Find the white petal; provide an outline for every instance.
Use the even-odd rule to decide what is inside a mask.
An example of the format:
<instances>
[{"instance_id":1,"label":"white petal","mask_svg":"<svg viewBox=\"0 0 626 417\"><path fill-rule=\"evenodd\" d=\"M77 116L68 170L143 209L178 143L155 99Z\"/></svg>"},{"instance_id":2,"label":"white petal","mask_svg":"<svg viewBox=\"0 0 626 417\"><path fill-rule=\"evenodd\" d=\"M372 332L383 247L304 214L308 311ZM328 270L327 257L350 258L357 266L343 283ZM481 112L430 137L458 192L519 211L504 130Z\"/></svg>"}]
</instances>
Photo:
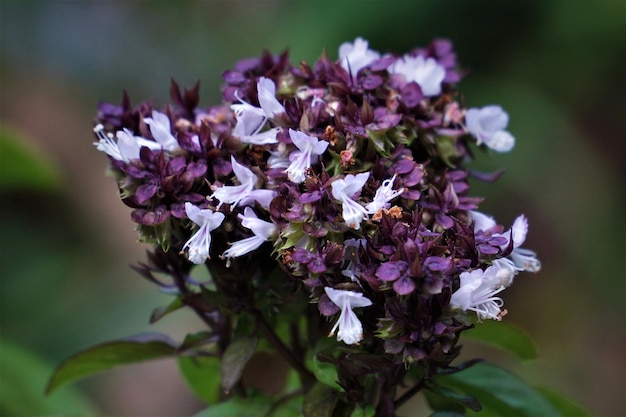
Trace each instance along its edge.
<instances>
[{"instance_id":1,"label":"white petal","mask_svg":"<svg viewBox=\"0 0 626 417\"><path fill-rule=\"evenodd\" d=\"M270 79L261 77L257 83L258 99L261 107L267 118L273 118L277 115L285 112L284 108L278 101L275 96L275 92L276 88L274 82Z\"/></svg>"}]
</instances>

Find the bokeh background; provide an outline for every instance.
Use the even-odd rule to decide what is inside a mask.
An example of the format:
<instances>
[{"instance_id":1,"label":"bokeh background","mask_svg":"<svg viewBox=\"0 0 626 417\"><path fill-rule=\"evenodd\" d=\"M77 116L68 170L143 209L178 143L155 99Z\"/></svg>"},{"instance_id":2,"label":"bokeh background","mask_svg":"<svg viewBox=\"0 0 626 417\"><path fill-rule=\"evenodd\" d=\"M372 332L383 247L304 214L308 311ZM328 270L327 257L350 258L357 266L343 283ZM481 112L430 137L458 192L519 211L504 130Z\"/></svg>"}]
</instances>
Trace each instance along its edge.
<instances>
[{"instance_id":1,"label":"bokeh background","mask_svg":"<svg viewBox=\"0 0 626 417\"><path fill-rule=\"evenodd\" d=\"M522 274L504 295L509 320L527 330L536 341L541 358L523 365L494 350L472 351L504 364L537 385L548 386L575 399L597 416L626 416L626 299L624 174L626 105L626 1L538 1L346 1L342 2L234 1L0 1L0 330L0 413L7 415L43 415L62 411L117 416L189 416L203 407L186 388L173 361L162 361L121 368L64 388L44 399L45 378L63 358L90 345L147 331L163 331L177 338L202 327L190 314L178 313L150 327L147 322L152 309L169 301L128 267L144 258L144 249L136 241L128 209L118 202L114 181L104 176L107 159L92 146L93 118L98 100L118 102L125 87L134 103L151 97L158 106L167 102L170 76L186 87L201 80L201 104L210 105L220 100L221 73L241 58L258 55L264 48L277 53L289 47L292 62L316 60L324 48L335 58L339 44L363 35L375 50L402 53L440 36L454 40L459 61L469 74L460 85L469 106L500 104L509 112L517 146L509 155L480 156L474 167L485 170L508 169L496 185L475 184L473 194L487 197L481 208L507 225L521 212L530 218L530 233L526 246L537 251L544 264L540 275ZM25 400L7 403L7 392Z\"/></svg>"}]
</instances>

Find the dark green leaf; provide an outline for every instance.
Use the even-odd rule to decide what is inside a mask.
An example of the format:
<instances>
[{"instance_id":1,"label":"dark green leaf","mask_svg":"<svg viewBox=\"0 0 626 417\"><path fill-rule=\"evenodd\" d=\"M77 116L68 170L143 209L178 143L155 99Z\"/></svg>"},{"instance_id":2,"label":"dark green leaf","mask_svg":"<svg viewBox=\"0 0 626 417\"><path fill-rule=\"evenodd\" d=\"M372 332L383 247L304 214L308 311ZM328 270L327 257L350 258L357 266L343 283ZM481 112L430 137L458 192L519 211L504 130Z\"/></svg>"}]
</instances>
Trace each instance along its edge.
<instances>
[{"instance_id":1,"label":"dark green leaf","mask_svg":"<svg viewBox=\"0 0 626 417\"><path fill-rule=\"evenodd\" d=\"M337 368L335 364L327 362L320 361L316 354L310 364L310 368L313 373L318 381L323 383L339 391L344 391L338 383L338 377Z\"/></svg>"},{"instance_id":2,"label":"dark green leaf","mask_svg":"<svg viewBox=\"0 0 626 417\"><path fill-rule=\"evenodd\" d=\"M244 337L234 341L228 346L223 355L221 366L221 381L223 390L227 393L235 386L240 379L245 366L256 350L258 341L256 337Z\"/></svg>"},{"instance_id":3,"label":"dark green leaf","mask_svg":"<svg viewBox=\"0 0 626 417\"><path fill-rule=\"evenodd\" d=\"M262 395L252 395L245 398L237 397L232 397L224 402L210 406L206 409L193 416L195 417L264 417L270 410L272 406L272 400Z\"/></svg>"},{"instance_id":4,"label":"dark green leaf","mask_svg":"<svg viewBox=\"0 0 626 417\"><path fill-rule=\"evenodd\" d=\"M566 397L561 394L546 388L536 388L550 403L560 411L562 416L573 417L591 417L591 414L581 406L577 404L572 400Z\"/></svg>"},{"instance_id":5,"label":"dark green leaf","mask_svg":"<svg viewBox=\"0 0 626 417\"><path fill-rule=\"evenodd\" d=\"M215 339L216 336L210 331L200 331L202 332L187 334L183 342L178 349L179 352L183 352L203 346Z\"/></svg>"},{"instance_id":6,"label":"dark green leaf","mask_svg":"<svg viewBox=\"0 0 626 417\"><path fill-rule=\"evenodd\" d=\"M426 397L430 406L433 410L462 411L466 408L469 408L474 411L479 411L482 409L481 405L477 399L471 396L461 394L451 389L436 383L431 383L428 387L428 391L426 391Z\"/></svg>"},{"instance_id":7,"label":"dark green leaf","mask_svg":"<svg viewBox=\"0 0 626 417\"><path fill-rule=\"evenodd\" d=\"M451 411L438 411L430 415L430 417L465 417L465 414Z\"/></svg>"},{"instance_id":8,"label":"dark green leaf","mask_svg":"<svg viewBox=\"0 0 626 417\"><path fill-rule=\"evenodd\" d=\"M179 369L184 379L194 394L203 401L208 404L213 404L218 402L220 397L220 362L218 357L204 356L194 356L192 357L182 356L177 358Z\"/></svg>"},{"instance_id":9,"label":"dark green leaf","mask_svg":"<svg viewBox=\"0 0 626 417\"><path fill-rule=\"evenodd\" d=\"M9 130L2 128L0 131L0 147L1 151L0 174L0 188L5 189L21 189L54 190L59 188L60 180L58 171L49 158L47 158L43 151L36 148L24 138Z\"/></svg>"},{"instance_id":10,"label":"dark green leaf","mask_svg":"<svg viewBox=\"0 0 626 417\"><path fill-rule=\"evenodd\" d=\"M522 329L509 323L490 320L478 324L473 328L464 332L463 336L491 344L504 349L516 355L523 360L529 360L537 358L537 350L529 335Z\"/></svg>"},{"instance_id":11,"label":"dark green leaf","mask_svg":"<svg viewBox=\"0 0 626 417\"><path fill-rule=\"evenodd\" d=\"M483 363L479 363L458 373L437 377L437 381L442 384L455 389L465 394L470 395L478 399L485 410L494 412L500 415L510 415L534 417L559 416L560 414L556 408L538 392L516 376L501 368Z\"/></svg>"},{"instance_id":12,"label":"dark green leaf","mask_svg":"<svg viewBox=\"0 0 626 417\"><path fill-rule=\"evenodd\" d=\"M303 406L303 417L329 417L331 416L337 402L337 398L332 388L325 384L318 382L309 390L304 399Z\"/></svg>"},{"instance_id":13,"label":"dark green leaf","mask_svg":"<svg viewBox=\"0 0 626 417\"><path fill-rule=\"evenodd\" d=\"M0 390L0 416L23 416L73 414L84 416L89 415L97 415L94 406L74 387L67 387L49 396L44 396L44 387L52 368L37 357L21 348L5 341L0 341L0 378L2 382Z\"/></svg>"},{"instance_id":14,"label":"dark green leaf","mask_svg":"<svg viewBox=\"0 0 626 417\"><path fill-rule=\"evenodd\" d=\"M96 373L108 370L118 366L150 360L176 356L176 346L166 336L158 334L147 334L120 340L107 342L91 347L67 358L56 368L48 383L45 393L49 393L60 386Z\"/></svg>"},{"instance_id":15,"label":"dark green leaf","mask_svg":"<svg viewBox=\"0 0 626 417\"><path fill-rule=\"evenodd\" d=\"M181 308L185 306L184 305L180 298L176 297L171 303L166 306L155 308L152 313L150 319L150 324L153 324L168 314Z\"/></svg>"}]
</instances>

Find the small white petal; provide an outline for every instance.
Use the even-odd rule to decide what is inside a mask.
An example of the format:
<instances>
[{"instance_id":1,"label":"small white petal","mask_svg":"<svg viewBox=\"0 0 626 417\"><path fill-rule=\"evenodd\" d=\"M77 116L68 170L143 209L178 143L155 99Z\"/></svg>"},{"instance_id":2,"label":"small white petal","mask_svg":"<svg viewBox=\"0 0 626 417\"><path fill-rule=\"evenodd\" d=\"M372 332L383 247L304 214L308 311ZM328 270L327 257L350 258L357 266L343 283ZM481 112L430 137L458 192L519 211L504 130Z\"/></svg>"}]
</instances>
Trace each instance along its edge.
<instances>
[{"instance_id":1,"label":"small white petal","mask_svg":"<svg viewBox=\"0 0 626 417\"><path fill-rule=\"evenodd\" d=\"M277 101L275 94L276 87L274 82L270 79L261 77L257 83L258 100L263 111L266 117L271 119L280 114L285 112L284 107Z\"/></svg>"},{"instance_id":2,"label":"small white petal","mask_svg":"<svg viewBox=\"0 0 626 417\"><path fill-rule=\"evenodd\" d=\"M396 60L389 68L389 72L393 74L402 74L407 82L415 82L420 86L425 97L431 97L441 94L441 85L445 77L446 71L444 67L438 64L436 60L432 58L425 59L421 56L414 57L406 54L405 56Z\"/></svg>"},{"instance_id":3,"label":"small white petal","mask_svg":"<svg viewBox=\"0 0 626 417\"><path fill-rule=\"evenodd\" d=\"M343 68L350 72L353 79L355 79L358 72L363 68L380 58L380 54L377 52L368 48L368 42L362 38L357 37L353 43L346 42L341 44L338 51L340 63Z\"/></svg>"},{"instance_id":4,"label":"small white petal","mask_svg":"<svg viewBox=\"0 0 626 417\"><path fill-rule=\"evenodd\" d=\"M493 218L481 212L471 210L467 212L474 223L474 231L486 231L496 226L497 224Z\"/></svg>"},{"instance_id":5,"label":"small white petal","mask_svg":"<svg viewBox=\"0 0 626 417\"><path fill-rule=\"evenodd\" d=\"M152 118L144 118L144 122L150 126L150 130L156 142L160 144L163 150L169 151L171 152L180 149L178 142L171 132L170 127L170 120L166 115L155 110L152 111Z\"/></svg>"}]
</instances>

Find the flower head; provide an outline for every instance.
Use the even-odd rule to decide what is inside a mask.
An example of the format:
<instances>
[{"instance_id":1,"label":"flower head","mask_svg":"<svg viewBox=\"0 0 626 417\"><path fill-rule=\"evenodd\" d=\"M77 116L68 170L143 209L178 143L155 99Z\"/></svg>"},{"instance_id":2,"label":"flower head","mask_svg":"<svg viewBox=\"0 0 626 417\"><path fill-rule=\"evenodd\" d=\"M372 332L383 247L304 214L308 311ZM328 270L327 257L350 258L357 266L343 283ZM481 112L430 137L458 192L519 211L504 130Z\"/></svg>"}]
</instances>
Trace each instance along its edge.
<instances>
[{"instance_id":1,"label":"flower head","mask_svg":"<svg viewBox=\"0 0 626 417\"><path fill-rule=\"evenodd\" d=\"M211 240L211 236L210 232L220 226L226 216L220 212L215 212L209 209L201 209L188 202L185 205L185 211L190 220L200 227L196 233L187 241L183 247L183 251L187 250L188 259L195 264L201 264L211 257L209 255Z\"/></svg>"},{"instance_id":2,"label":"flower head","mask_svg":"<svg viewBox=\"0 0 626 417\"><path fill-rule=\"evenodd\" d=\"M474 108L468 110L465 117L467 130L476 137L478 146L483 143L490 148L498 152L508 152L514 147L515 141L514 137L506 130L509 118L507 113L499 106L493 105L487 106L480 109Z\"/></svg>"},{"instance_id":3,"label":"flower head","mask_svg":"<svg viewBox=\"0 0 626 417\"><path fill-rule=\"evenodd\" d=\"M361 323L353 311L354 308L365 307L372 305L372 301L367 298L361 293L345 290L334 289L329 287L324 287L325 292L330 299L340 310L340 317L331 330L329 336L333 336L337 330L337 341L343 341L347 344L356 344L363 339L363 328Z\"/></svg>"}]
</instances>

